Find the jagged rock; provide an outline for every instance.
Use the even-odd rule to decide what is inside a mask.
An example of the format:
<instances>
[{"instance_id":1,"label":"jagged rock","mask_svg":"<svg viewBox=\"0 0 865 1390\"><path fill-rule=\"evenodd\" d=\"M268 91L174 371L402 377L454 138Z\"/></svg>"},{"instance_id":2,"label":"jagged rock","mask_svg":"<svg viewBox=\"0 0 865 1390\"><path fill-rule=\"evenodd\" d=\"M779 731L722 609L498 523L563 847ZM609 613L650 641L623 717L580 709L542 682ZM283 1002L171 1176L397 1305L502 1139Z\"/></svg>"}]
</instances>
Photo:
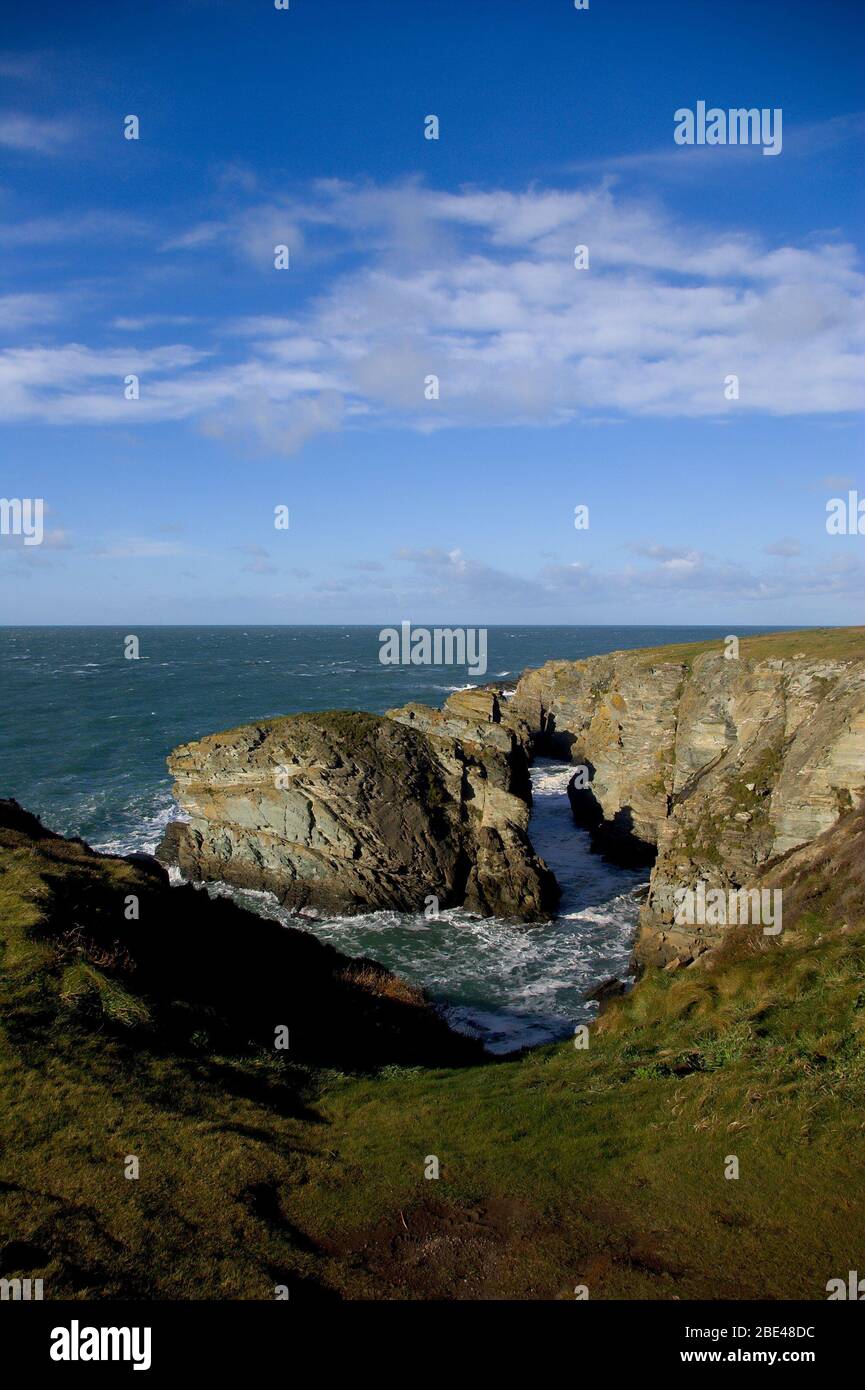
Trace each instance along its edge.
<instances>
[{"instance_id":1,"label":"jagged rock","mask_svg":"<svg viewBox=\"0 0 865 1390\"><path fill-rule=\"evenodd\" d=\"M288 716L213 735L174 750L168 759L177 798L190 820L171 824L157 854L192 880L221 880L238 886L272 891L284 904L350 912L384 908L422 912L430 895L443 907L461 904L477 912L527 920L545 919L553 912L559 892L553 875L532 850L527 833L530 800L527 756L516 733L499 723L496 696L472 691L473 698L452 698L441 712L414 704L385 716L339 711Z\"/></svg>"},{"instance_id":2,"label":"jagged rock","mask_svg":"<svg viewBox=\"0 0 865 1390\"><path fill-rule=\"evenodd\" d=\"M602 1014L612 1001L624 995L627 990L627 984L616 977L608 977L583 996L587 1002L597 1002L599 1006L598 1011L598 1017Z\"/></svg>"},{"instance_id":3,"label":"jagged rock","mask_svg":"<svg viewBox=\"0 0 865 1390\"><path fill-rule=\"evenodd\" d=\"M98 854L79 838L67 838L50 830L13 800L0 799L0 876L5 888L0 944L15 1005L4 1014L4 1026L12 1039L50 1034L50 1017L72 1018L143 1048L153 1046L164 1056L199 1047L196 1037L207 1035L214 1053L223 1057L273 1052L275 1025L290 1028L290 1060L362 1070L390 1063L444 1065L476 1062L483 1056L479 1042L453 1033L423 992L372 960L347 957L309 932L287 928L188 885L172 887L165 869L147 856Z\"/></svg>"},{"instance_id":4,"label":"jagged rock","mask_svg":"<svg viewBox=\"0 0 865 1390\"><path fill-rule=\"evenodd\" d=\"M677 649L615 653L578 662L552 662L523 676L509 705L509 716L527 721L537 748L588 767L590 787L569 789L575 816L593 832L596 846L620 862L655 862L635 948L637 965L690 964L721 941L719 929L676 925L674 892L698 883L729 889L757 886L768 867L792 850L816 839L857 803L865 787L865 660L860 656L799 654L760 658L762 638L746 644L756 655L726 660L721 642L715 650Z\"/></svg>"},{"instance_id":5,"label":"jagged rock","mask_svg":"<svg viewBox=\"0 0 865 1390\"><path fill-rule=\"evenodd\" d=\"M590 790L570 789L571 803L578 821L594 832L598 847L615 860L628 863L651 862L659 823L665 818L670 791L669 774L675 737L676 709L682 685L682 665L660 661L647 669L634 653L618 653L577 662L554 662L522 676L509 703L509 715L527 720L544 751L588 767Z\"/></svg>"},{"instance_id":6,"label":"jagged rock","mask_svg":"<svg viewBox=\"0 0 865 1390\"><path fill-rule=\"evenodd\" d=\"M527 921L549 917L557 899L555 881L528 841L531 753L559 755L586 767L590 785L568 788L575 817L593 831L596 846L618 862L654 864L635 948L637 965L699 964L721 939L713 926L683 926L675 921L676 890L689 887L751 888L787 853L814 840L857 803L865 785L865 663L860 632L831 632L806 639L794 656L781 639L745 639L740 659L726 660L722 644L615 653L578 662L553 662L522 676L510 700L492 686L455 692L440 711L413 703L382 717L341 712L293 716L215 735L174 751L169 761L178 798L191 820L170 826L159 855L189 876L272 890L285 902L353 911L379 907L421 911L427 898Z\"/></svg>"}]
</instances>

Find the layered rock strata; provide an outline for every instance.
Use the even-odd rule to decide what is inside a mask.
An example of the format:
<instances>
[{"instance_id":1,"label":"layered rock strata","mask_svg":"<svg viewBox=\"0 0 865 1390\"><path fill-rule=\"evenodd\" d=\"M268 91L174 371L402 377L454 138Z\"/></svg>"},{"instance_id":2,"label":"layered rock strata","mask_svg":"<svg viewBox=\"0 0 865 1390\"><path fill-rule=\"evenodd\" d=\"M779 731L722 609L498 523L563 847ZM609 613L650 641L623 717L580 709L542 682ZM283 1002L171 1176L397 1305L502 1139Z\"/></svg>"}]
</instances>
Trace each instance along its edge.
<instances>
[{"instance_id":1,"label":"layered rock strata","mask_svg":"<svg viewBox=\"0 0 865 1390\"><path fill-rule=\"evenodd\" d=\"M193 880L212 879L274 892L284 904L350 912L382 908L422 912L430 900L525 922L549 918L557 901L556 880L529 844L530 758L537 753L565 757L578 768L570 790L575 817L593 832L595 847L619 862L654 866L634 951L638 966L690 964L723 940L726 923L682 922L677 895L688 889L750 890L771 882L773 869L821 836L858 805L865 789L865 636L854 629L746 640L739 657L727 660L724 643L609 654L575 662L556 661L524 674L510 700L492 687L457 692L438 710L414 703L381 716L335 711L263 721L179 747L169 758L177 798L190 820L170 826L159 854Z\"/></svg>"},{"instance_id":2,"label":"layered rock strata","mask_svg":"<svg viewBox=\"0 0 865 1390\"><path fill-rule=\"evenodd\" d=\"M865 789L865 659L808 655L760 658L762 638L750 644L757 655L727 660L721 641L716 649L664 660L664 651L619 653L572 663L552 662L521 677L508 714L529 724L539 749L564 756L587 770L574 781L571 800L578 819L594 831L597 847L622 862L655 861L635 948L637 965L688 964L723 939L724 926L677 923L677 891L699 885L733 891L770 882L771 869L795 849L818 838L859 801Z\"/></svg>"},{"instance_id":3,"label":"layered rock strata","mask_svg":"<svg viewBox=\"0 0 865 1390\"><path fill-rule=\"evenodd\" d=\"M0 997L3 1003L4 1047L21 1045L29 1058L34 1047L62 1039L64 1085L71 1084L70 1065L85 1064L68 1032L74 1027L101 1037L107 1052L98 1056L98 1074L112 1077L117 1066L131 1077L146 1075L158 1054L158 1113L169 1097L164 1068L177 1079L184 1058L194 1069L183 1084L196 1093L212 1066L221 1086L233 1084L232 1068L254 1060L237 1095L266 1094L268 1107L292 1095L281 1088L273 1061L362 1071L390 1064L436 1066L474 1064L484 1056L479 1042L452 1033L425 994L372 960L348 957L306 931L286 928L190 885L171 887L166 870L146 854L122 857L95 852L84 841L55 834L13 800L0 799L0 879L5 889L0 920ZM284 1028L288 1036L275 1048L275 1034ZM86 1103L93 1084L81 1088Z\"/></svg>"},{"instance_id":4,"label":"layered rock strata","mask_svg":"<svg viewBox=\"0 0 865 1390\"><path fill-rule=\"evenodd\" d=\"M190 820L170 824L158 854L192 880L221 880L237 886L272 891L284 905L353 912L384 908L420 913L434 897L442 908L460 904L474 911L528 921L546 919L554 910L559 892L553 875L533 852L527 834L530 806L526 727L505 727L495 692L471 691L454 695L440 712L415 704L382 716L342 711L297 715L251 724L179 747L168 758L175 794Z\"/></svg>"}]
</instances>

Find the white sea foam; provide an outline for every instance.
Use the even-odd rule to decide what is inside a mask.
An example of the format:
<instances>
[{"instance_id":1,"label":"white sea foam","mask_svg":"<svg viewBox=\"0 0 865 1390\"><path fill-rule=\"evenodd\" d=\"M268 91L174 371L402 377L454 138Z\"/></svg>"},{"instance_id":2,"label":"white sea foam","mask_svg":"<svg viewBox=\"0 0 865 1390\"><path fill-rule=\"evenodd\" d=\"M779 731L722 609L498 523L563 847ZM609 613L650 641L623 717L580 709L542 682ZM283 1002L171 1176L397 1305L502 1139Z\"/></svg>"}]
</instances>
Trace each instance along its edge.
<instances>
[{"instance_id":1,"label":"white sea foam","mask_svg":"<svg viewBox=\"0 0 865 1390\"><path fill-rule=\"evenodd\" d=\"M93 848L101 852L119 855L134 853L154 853L170 821L177 820L187 821L189 817L179 808L168 790L147 797L148 805L141 807L132 829L110 838L93 841Z\"/></svg>"},{"instance_id":2,"label":"white sea foam","mask_svg":"<svg viewBox=\"0 0 865 1390\"><path fill-rule=\"evenodd\" d=\"M223 883L207 885L209 893L230 896L254 912L312 933L348 954L369 956L424 987L439 1004L452 1027L481 1038L489 1052L505 1053L569 1036L575 1023L593 1018L597 1006L583 998L586 992L611 974L625 978L640 904L635 890L646 878L639 872L615 869L590 852L588 834L574 826L566 791L574 768L548 760L539 760L532 770L534 804L530 830L534 846L553 869L563 890L559 916L549 924L520 926L450 908L431 921L421 912L411 914L383 911L350 916L307 910L299 914L283 908L271 893L234 889Z\"/></svg>"}]
</instances>

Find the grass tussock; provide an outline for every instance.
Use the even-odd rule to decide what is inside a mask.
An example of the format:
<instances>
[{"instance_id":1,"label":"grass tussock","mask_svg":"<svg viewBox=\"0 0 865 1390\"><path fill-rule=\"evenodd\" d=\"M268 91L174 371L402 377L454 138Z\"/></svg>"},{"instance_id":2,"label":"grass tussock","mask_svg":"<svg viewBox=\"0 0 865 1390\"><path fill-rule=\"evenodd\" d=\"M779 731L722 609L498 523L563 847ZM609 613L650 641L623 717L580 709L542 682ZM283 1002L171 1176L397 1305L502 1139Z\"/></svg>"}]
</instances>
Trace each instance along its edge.
<instances>
[{"instance_id":1,"label":"grass tussock","mask_svg":"<svg viewBox=\"0 0 865 1390\"><path fill-rule=\"evenodd\" d=\"M419 1008L425 1006L427 1002L424 992L418 987L393 974L375 962L360 960L351 964L340 974L340 978L350 985L355 986L374 996L390 999L406 1005Z\"/></svg>"}]
</instances>

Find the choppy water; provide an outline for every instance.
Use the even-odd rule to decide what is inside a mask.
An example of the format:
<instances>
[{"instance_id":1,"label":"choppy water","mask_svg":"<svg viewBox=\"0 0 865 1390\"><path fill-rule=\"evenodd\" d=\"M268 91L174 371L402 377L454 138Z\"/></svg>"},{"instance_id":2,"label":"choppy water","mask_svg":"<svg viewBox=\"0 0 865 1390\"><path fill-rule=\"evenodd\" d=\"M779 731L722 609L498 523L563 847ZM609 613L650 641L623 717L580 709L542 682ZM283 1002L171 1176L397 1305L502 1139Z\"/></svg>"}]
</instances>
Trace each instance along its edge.
<instances>
[{"instance_id":1,"label":"choppy water","mask_svg":"<svg viewBox=\"0 0 865 1390\"><path fill-rule=\"evenodd\" d=\"M1 628L0 638L0 794L15 797L54 830L82 836L98 849L119 853L154 849L168 820L177 815L164 759L173 746L219 729L277 714L340 707L382 711L413 699L440 705L450 690L495 679L510 686L524 668L552 659L574 659L620 648L724 636L725 628L501 627L488 629L489 671L474 682L457 668L381 666L377 627L138 627L141 661L125 661L123 628ZM534 769L533 841L565 889L557 922L523 929L453 911L438 921L391 913L314 921L294 919L348 952L373 956L428 989L460 1026L477 1032L496 1051L561 1037L592 1010L582 1001L585 990L608 974L623 974L638 908L632 893L641 876L609 868L588 852L586 836L572 825L565 792L567 770L547 762ZM256 895L258 910L271 911L267 900Z\"/></svg>"},{"instance_id":2,"label":"choppy water","mask_svg":"<svg viewBox=\"0 0 865 1390\"><path fill-rule=\"evenodd\" d=\"M542 758L532 770L534 804L531 825L532 843L554 871L563 891L557 919L553 923L521 927L452 909L433 922L420 915L380 912L353 917L318 917L314 922L285 913L268 894L236 894L252 908L296 925L304 925L349 954L368 955L427 988L446 1008L451 1025L481 1038L490 1052L504 1052L561 1038L572 1032L575 1022L592 1018L596 1005L586 1003L583 996L591 986L612 975L625 976L639 907L636 894L647 873L614 869L589 851L588 834L574 826L566 791L573 767Z\"/></svg>"}]
</instances>

